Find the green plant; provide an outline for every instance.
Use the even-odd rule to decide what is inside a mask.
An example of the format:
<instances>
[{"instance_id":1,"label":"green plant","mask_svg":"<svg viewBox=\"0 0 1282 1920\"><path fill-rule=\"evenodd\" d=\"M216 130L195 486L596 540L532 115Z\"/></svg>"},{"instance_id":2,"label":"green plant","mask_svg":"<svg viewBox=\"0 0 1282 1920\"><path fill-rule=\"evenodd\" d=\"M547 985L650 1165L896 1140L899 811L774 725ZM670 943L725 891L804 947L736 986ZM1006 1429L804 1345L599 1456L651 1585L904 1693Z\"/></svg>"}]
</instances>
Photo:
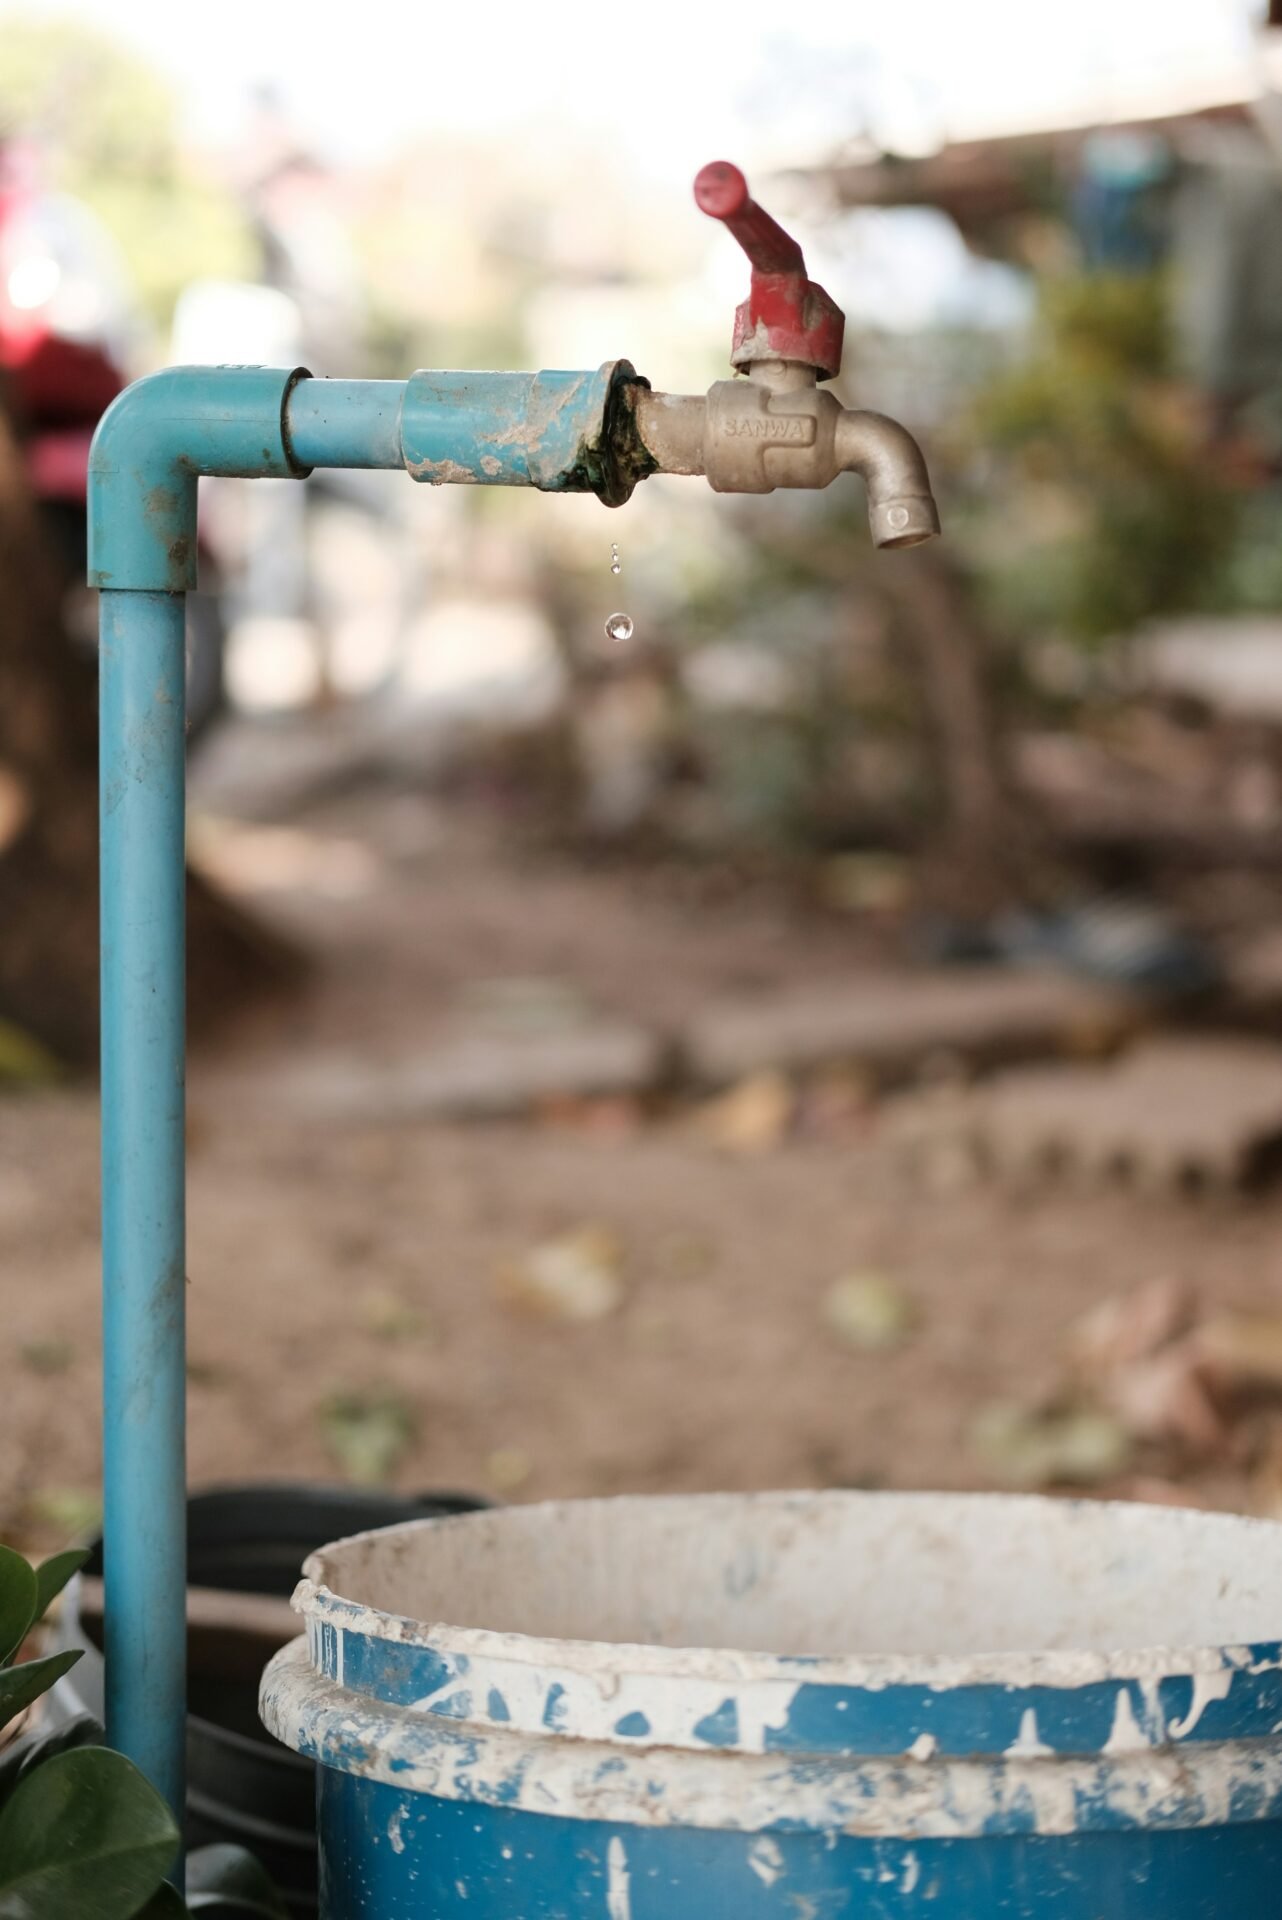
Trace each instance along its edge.
<instances>
[{"instance_id":1,"label":"green plant","mask_svg":"<svg viewBox=\"0 0 1282 1920\"><path fill-rule=\"evenodd\" d=\"M82 1715L59 1727L15 1739L0 1749L0 1920L172 1920L173 1916L200 1914L206 1920L282 1920L285 1910L262 1869L237 1847L204 1848L188 1862L186 1899L164 1880L181 1843L178 1828L164 1800L128 1759L101 1746L102 1730L90 1716ZM16 1551L0 1546L0 1731L50 1688L82 1655L74 1648L17 1663L17 1658L33 1628L87 1556L76 1550L60 1553L34 1567Z\"/></svg>"},{"instance_id":2,"label":"green plant","mask_svg":"<svg viewBox=\"0 0 1282 1920\"><path fill-rule=\"evenodd\" d=\"M991 382L975 409L974 436L989 455L985 510L975 529L996 603L1013 627L1059 633L1088 644L1104 642L1155 615L1190 610L1223 598L1220 580L1238 539L1240 498L1208 453L1193 396L1177 375L1167 284L1160 274L1125 276L1083 272L1050 279L1041 285L1039 324L1031 353Z\"/></svg>"}]
</instances>

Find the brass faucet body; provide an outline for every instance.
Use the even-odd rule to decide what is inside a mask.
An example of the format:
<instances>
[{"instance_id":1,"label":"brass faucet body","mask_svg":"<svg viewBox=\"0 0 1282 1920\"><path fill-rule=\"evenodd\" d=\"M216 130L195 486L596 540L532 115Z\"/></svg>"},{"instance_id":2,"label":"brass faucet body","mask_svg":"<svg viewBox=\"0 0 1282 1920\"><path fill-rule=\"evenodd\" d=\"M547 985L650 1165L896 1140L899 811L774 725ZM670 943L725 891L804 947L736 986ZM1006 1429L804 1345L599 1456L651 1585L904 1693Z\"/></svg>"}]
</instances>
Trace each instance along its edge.
<instances>
[{"instance_id":1,"label":"brass faucet body","mask_svg":"<svg viewBox=\"0 0 1282 1920\"><path fill-rule=\"evenodd\" d=\"M910 547L934 536L941 530L924 458L913 436L900 424L876 412L843 408L833 393L817 385L815 369L795 362L764 360L753 365L747 377L715 382L704 398L635 390L636 432L658 471L706 476L714 491L764 494L779 488L822 489L847 470L861 474L866 484L870 527L875 545L886 548Z\"/></svg>"}]
</instances>

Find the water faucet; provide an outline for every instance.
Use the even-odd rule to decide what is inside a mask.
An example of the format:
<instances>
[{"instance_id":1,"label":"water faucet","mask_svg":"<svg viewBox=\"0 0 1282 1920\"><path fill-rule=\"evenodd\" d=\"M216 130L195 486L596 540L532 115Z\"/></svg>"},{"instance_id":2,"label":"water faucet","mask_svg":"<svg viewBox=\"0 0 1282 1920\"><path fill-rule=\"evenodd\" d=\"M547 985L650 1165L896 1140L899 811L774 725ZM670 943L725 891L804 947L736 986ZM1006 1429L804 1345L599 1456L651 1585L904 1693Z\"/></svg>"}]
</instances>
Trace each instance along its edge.
<instances>
[{"instance_id":1,"label":"water faucet","mask_svg":"<svg viewBox=\"0 0 1282 1920\"><path fill-rule=\"evenodd\" d=\"M196 503L201 476L304 478L315 469L403 469L420 483L532 487L548 493L591 492L616 507L652 472L702 473L719 492L821 487L847 469L864 475L874 539L881 546L910 546L939 531L923 456L905 429L877 414L846 410L820 384L838 371L844 319L827 295L807 279L800 248L754 203L739 170L720 162L698 175L698 204L726 223L752 260L751 292L737 315L732 362L743 377L716 383L705 398L658 394L622 359L591 372L417 372L404 380L314 379L306 368L169 367L131 385L107 410L94 437L89 474L89 582L99 590L104 1373L104 1493L107 1740L140 1766L182 1818L185 1654L185 1241L184 1024L185 594L197 586Z\"/></svg>"},{"instance_id":2,"label":"water faucet","mask_svg":"<svg viewBox=\"0 0 1282 1920\"><path fill-rule=\"evenodd\" d=\"M704 398L657 393L640 384L632 392L637 436L657 471L704 475L719 492L767 493L778 487L823 489L841 472L857 472L865 480L872 537L878 547L910 547L933 537L941 530L926 465L915 439L904 427L880 413L842 408L835 395L818 384L837 375L841 361L845 317L823 289L807 278L801 247L751 198L743 172L728 162L714 162L700 170L694 185L695 201L704 213L723 222L747 255L752 267L749 296L737 309L730 363L742 377L715 383Z\"/></svg>"}]
</instances>

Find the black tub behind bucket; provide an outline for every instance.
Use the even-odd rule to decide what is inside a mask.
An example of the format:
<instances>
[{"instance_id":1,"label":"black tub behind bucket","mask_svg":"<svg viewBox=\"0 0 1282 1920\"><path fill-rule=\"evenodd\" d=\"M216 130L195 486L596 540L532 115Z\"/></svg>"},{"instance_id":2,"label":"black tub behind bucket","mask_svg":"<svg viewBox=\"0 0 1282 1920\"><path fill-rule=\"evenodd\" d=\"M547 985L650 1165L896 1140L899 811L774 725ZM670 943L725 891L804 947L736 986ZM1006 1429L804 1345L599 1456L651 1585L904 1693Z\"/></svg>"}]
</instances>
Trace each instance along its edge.
<instances>
[{"instance_id":1,"label":"black tub behind bucket","mask_svg":"<svg viewBox=\"0 0 1282 1920\"><path fill-rule=\"evenodd\" d=\"M300 1629L285 1609L248 1605L214 1621L189 1620L189 1670L187 1846L232 1842L252 1850L275 1880L294 1915L314 1917L318 1907L313 1767L266 1735L257 1715L258 1680L267 1658ZM188 1499L189 1585L193 1587L287 1602L309 1552L337 1538L369 1529L481 1507L483 1500L445 1493L410 1497L300 1484L255 1484L211 1489ZM59 1721L86 1711L101 1719L103 1708L100 1597L102 1551L98 1540L82 1576L68 1587L57 1626L57 1647L80 1647L83 1657L50 1695L49 1713Z\"/></svg>"}]
</instances>

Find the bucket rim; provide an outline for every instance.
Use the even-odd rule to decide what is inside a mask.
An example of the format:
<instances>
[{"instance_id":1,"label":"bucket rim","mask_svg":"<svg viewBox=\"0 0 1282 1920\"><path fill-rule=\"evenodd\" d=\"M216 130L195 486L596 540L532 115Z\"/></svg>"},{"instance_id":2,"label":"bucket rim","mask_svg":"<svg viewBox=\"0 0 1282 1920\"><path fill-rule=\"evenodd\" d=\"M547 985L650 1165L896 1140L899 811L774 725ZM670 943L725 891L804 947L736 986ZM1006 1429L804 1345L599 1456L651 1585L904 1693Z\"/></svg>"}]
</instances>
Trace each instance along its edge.
<instances>
[{"instance_id":1,"label":"bucket rim","mask_svg":"<svg viewBox=\"0 0 1282 1920\"><path fill-rule=\"evenodd\" d=\"M485 1810L518 1811L555 1819L603 1820L627 1827L673 1827L745 1832L819 1832L877 1839L930 1840L1216 1827L1275 1819L1282 1808L1282 1753L1276 1740L1221 1741L1090 1753L1013 1750L945 1755L910 1749L896 1753L743 1751L636 1744L442 1718L420 1706L397 1706L353 1692L316 1668L305 1635L274 1655L263 1676L259 1712L272 1735L319 1766L391 1788L401 1797L420 1794Z\"/></svg>"},{"instance_id":2,"label":"bucket rim","mask_svg":"<svg viewBox=\"0 0 1282 1920\"><path fill-rule=\"evenodd\" d=\"M327 1584L328 1556L380 1536L494 1525L505 1513L594 1508L616 1512L628 1506L749 1504L755 1501L848 1504L889 1501L1007 1509L1013 1517L1052 1506L1070 1512L1142 1517L1146 1526L1279 1541L1282 1522L1226 1512L1134 1502L1063 1499L1024 1493L783 1489L758 1493L629 1494L537 1503L405 1522L391 1528L369 1529L327 1544L308 1556L291 1603L313 1631L320 1626L442 1655L546 1669L552 1665L587 1677L622 1668L637 1675L673 1679L696 1676L727 1683L833 1686L876 1691L901 1686L942 1690L960 1687L1076 1689L1097 1682L1128 1680L1143 1682L1238 1671L1254 1674L1282 1670L1282 1597L1279 1602L1279 1637L1262 1640L1151 1645L1104 1650L1076 1648L995 1649L948 1653L791 1654L704 1644L674 1645L621 1640L564 1638L415 1618L348 1599Z\"/></svg>"}]
</instances>

